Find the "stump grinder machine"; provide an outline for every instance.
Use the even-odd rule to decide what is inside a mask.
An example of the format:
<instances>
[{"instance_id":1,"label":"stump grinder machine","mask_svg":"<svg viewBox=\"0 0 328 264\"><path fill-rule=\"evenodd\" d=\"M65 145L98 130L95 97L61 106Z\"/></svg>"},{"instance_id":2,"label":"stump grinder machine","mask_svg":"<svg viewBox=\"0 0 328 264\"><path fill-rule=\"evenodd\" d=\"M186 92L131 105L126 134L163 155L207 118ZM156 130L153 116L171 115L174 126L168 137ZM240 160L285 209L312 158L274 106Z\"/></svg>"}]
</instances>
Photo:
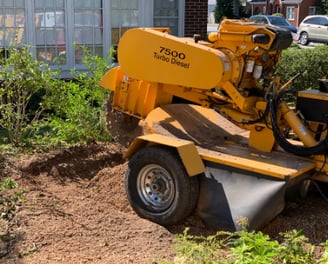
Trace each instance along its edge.
<instances>
[{"instance_id":1,"label":"stump grinder machine","mask_svg":"<svg viewBox=\"0 0 328 264\"><path fill-rule=\"evenodd\" d=\"M141 132L129 145L125 154L128 164L125 179L126 193L131 206L139 216L165 226L180 222L195 210L208 227L229 230L240 230L240 219L247 219L249 229L260 229L283 211L287 198L296 195L305 196L310 182L328 182L328 165L326 161L328 150L328 93L326 89L292 91L287 88L294 78L283 84L274 73L283 51L291 45L292 37L290 32L282 28L235 19L225 19L220 24L217 31L208 34L208 40L204 41L197 36L186 38L172 36L168 28L136 28L128 30L121 38L117 48L118 66L111 68L103 77L99 85L111 91L110 100L111 114L119 113L127 118L121 118L122 126L138 126Z\"/></svg>"}]
</instances>

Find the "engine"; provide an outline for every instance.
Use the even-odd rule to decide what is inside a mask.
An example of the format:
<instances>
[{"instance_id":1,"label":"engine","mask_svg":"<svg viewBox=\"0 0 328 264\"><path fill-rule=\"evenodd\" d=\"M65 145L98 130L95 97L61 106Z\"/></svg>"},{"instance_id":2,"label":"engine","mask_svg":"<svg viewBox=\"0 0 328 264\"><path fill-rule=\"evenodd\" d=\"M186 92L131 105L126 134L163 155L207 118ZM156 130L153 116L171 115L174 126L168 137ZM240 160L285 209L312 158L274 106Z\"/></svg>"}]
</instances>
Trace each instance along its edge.
<instances>
[{"instance_id":1,"label":"engine","mask_svg":"<svg viewBox=\"0 0 328 264\"><path fill-rule=\"evenodd\" d=\"M177 102L191 103L214 109L236 125L250 131L249 144L253 148L267 152L271 152L278 142L287 151L299 155L313 155L327 152L327 139L317 149L318 140L313 138L314 131L309 129L306 120L300 120L296 113L292 112L282 99L282 95L286 85L281 85L279 78L274 75L276 67L280 60L282 51L290 46L292 42L292 35L288 30L268 25L241 20L233 20L225 19L220 24L217 31L209 34L208 41L201 41L198 37L190 38L181 38L170 35L168 28L137 28L127 31L120 40L118 48L118 58L119 66L109 71L102 80L101 85L115 92L112 101L112 107L131 116L142 119L156 107ZM287 130L292 130L305 146L305 148L293 147L285 137ZM289 118L281 122L281 116ZM299 108L305 103L297 103ZM327 133L323 133L324 139Z\"/></svg>"}]
</instances>

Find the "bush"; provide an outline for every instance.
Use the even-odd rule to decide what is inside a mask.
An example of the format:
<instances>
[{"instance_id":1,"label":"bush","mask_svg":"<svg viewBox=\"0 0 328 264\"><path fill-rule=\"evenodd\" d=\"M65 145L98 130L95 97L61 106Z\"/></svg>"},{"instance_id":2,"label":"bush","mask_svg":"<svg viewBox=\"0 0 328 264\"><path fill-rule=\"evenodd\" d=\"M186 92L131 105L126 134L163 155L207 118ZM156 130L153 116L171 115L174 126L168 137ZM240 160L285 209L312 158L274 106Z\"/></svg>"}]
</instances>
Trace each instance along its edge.
<instances>
[{"instance_id":1,"label":"bush","mask_svg":"<svg viewBox=\"0 0 328 264\"><path fill-rule=\"evenodd\" d=\"M54 72L46 65L34 59L33 54L29 51L29 47L25 46L20 48L10 48L8 59L2 59L1 63L0 78L1 82L0 91L0 141L3 145L8 141L11 145L20 147L27 145L40 148L48 148L53 146L73 144L79 142L88 142L94 140L105 140L110 139L109 134L106 130L105 113L105 102L108 96L108 91L100 87L98 83L107 69L109 59L90 55L89 50L84 50L85 55L83 63L88 67L89 73L72 71L75 80L67 81L59 79L58 72Z\"/></svg>"},{"instance_id":2,"label":"bush","mask_svg":"<svg viewBox=\"0 0 328 264\"><path fill-rule=\"evenodd\" d=\"M301 73L301 75L291 83L288 89L298 90L313 89L317 89L319 85L318 79L325 78L328 74L328 46L318 46L312 49L302 49L294 46L290 48L283 51L281 61L277 67L276 74L281 77L282 84L286 83L290 79L298 73Z\"/></svg>"},{"instance_id":3,"label":"bush","mask_svg":"<svg viewBox=\"0 0 328 264\"><path fill-rule=\"evenodd\" d=\"M57 146L63 144L71 144L79 142L87 142L95 140L103 140L108 139L108 133L106 130L104 107L103 101L106 96L102 94L93 87L87 87L86 85L82 85L74 81L60 81L60 85L57 89L52 91L44 101L48 111L50 112L47 118L43 119L38 125L39 131L40 132L34 140L44 145Z\"/></svg>"},{"instance_id":4,"label":"bush","mask_svg":"<svg viewBox=\"0 0 328 264\"><path fill-rule=\"evenodd\" d=\"M106 131L105 112L105 102L108 96L108 91L99 86L99 81L107 69L108 61L108 57L102 58L95 56L91 56L88 50L84 49L84 57L83 62L88 68L88 72L82 72L72 71L72 74L75 78L69 81L57 80L56 88L51 90L44 100L44 104L49 113L48 117L43 120L39 127L42 132L38 138L40 143L46 134L51 141L51 145L57 145L62 143L69 144L80 142L89 142L95 140L103 140L110 139L108 132Z\"/></svg>"},{"instance_id":5,"label":"bush","mask_svg":"<svg viewBox=\"0 0 328 264\"><path fill-rule=\"evenodd\" d=\"M0 175L0 218L1 218L8 221L12 219L16 210L17 204L21 202L22 201L24 192L22 190L18 190L18 185L16 181L15 181L11 178L2 178Z\"/></svg>"},{"instance_id":6,"label":"bush","mask_svg":"<svg viewBox=\"0 0 328 264\"><path fill-rule=\"evenodd\" d=\"M316 247L308 243L306 238L303 234L302 230L298 231L294 230L280 234L282 238L282 242L280 243L259 231L248 231L244 229L233 233L229 232L219 231L215 235L207 236L193 236L188 234L189 230L188 227L183 233L177 236L173 246L176 253L175 261L159 260L159 263L194 264L207 264L223 263L228 264L232 263L237 264L260 264L283 263L287 264L298 263L304 263L308 264L315 263L327 263L328 257L328 239L323 246L323 251L320 256L314 254Z\"/></svg>"},{"instance_id":7,"label":"bush","mask_svg":"<svg viewBox=\"0 0 328 264\"><path fill-rule=\"evenodd\" d=\"M7 134L2 134L3 137L8 136L10 143L16 146L21 145L26 137L29 137L33 132L31 124L38 121L43 110L42 104L36 103L43 95L50 87L52 83L54 73L44 64L33 59L33 54L32 54L27 46L17 48L9 48L9 57L6 59L1 59L0 78L1 82L0 87L0 128L5 129Z\"/></svg>"}]
</instances>

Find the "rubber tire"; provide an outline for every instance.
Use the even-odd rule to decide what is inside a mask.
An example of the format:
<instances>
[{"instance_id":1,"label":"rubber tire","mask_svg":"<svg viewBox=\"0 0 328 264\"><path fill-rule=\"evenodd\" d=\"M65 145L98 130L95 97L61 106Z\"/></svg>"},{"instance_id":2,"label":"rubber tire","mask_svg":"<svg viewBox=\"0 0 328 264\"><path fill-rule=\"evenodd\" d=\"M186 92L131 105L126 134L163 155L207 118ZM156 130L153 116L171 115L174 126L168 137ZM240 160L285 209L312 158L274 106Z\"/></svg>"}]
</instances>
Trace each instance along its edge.
<instances>
[{"instance_id":1,"label":"rubber tire","mask_svg":"<svg viewBox=\"0 0 328 264\"><path fill-rule=\"evenodd\" d=\"M301 45L307 45L309 43L308 34L306 32L302 32L300 35L299 41Z\"/></svg>"},{"instance_id":2,"label":"rubber tire","mask_svg":"<svg viewBox=\"0 0 328 264\"><path fill-rule=\"evenodd\" d=\"M192 176L187 175L186 171L175 149L155 146L156 147L147 147L140 150L133 155L129 162L125 177L125 188L127 196L131 206L140 217L147 219L164 226L176 224L182 221L191 214L195 207L198 200L199 192L199 181L197 176ZM145 183L146 179L153 178L152 175L165 175L165 180L171 180L164 186L170 185L171 188L165 188L170 194L166 205L162 208L158 206L151 203L153 198L151 194L153 194L149 188L154 184ZM142 172L147 168L154 171L166 172L162 174L151 173L147 174Z\"/></svg>"}]
</instances>

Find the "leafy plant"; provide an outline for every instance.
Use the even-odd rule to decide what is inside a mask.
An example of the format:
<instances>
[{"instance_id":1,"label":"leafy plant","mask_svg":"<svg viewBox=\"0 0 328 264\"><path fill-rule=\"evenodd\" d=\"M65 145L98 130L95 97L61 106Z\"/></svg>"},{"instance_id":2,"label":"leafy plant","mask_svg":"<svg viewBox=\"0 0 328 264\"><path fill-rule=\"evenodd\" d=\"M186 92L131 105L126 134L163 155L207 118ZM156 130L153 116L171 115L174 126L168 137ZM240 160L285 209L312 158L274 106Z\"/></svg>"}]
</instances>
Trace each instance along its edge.
<instances>
[{"instance_id":1,"label":"leafy plant","mask_svg":"<svg viewBox=\"0 0 328 264\"><path fill-rule=\"evenodd\" d=\"M23 144L23 139L33 133L31 125L34 122L38 120L43 110L42 104L40 104L36 98L41 97L51 83L54 73L41 62L36 61L30 51L28 46L24 46L17 48L13 47L8 49L9 51L9 57L0 59L0 81L0 126L7 131L7 135L11 144L17 146Z\"/></svg>"},{"instance_id":2,"label":"leafy plant","mask_svg":"<svg viewBox=\"0 0 328 264\"><path fill-rule=\"evenodd\" d=\"M280 253L280 259L284 261L283 263L291 263L289 264L298 263L305 263L307 264L316 263L313 257L314 251L314 246L308 243L308 239L303 235L303 230L294 230L281 234L284 239L283 243L281 244Z\"/></svg>"},{"instance_id":3,"label":"leafy plant","mask_svg":"<svg viewBox=\"0 0 328 264\"><path fill-rule=\"evenodd\" d=\"M16 208L18 202L21 202L24 192L21 190L17 190L18 186L17 182L15 181L11 178L7 178L2 181L2 182L0 186L0 217L5 220L11 220L14 215Z\"/></svg>"},{"instance_id":4,"label":"leafy plant","mask_svg":"<svg viewBox=\"0 0 328 264\"><path fill-rule=\"evenodd\" d=\"M222 232L215 235L207 236L199 236L195 237L188 234L189 230L190 229L186 228L183 233L177 237L177 243L173 246L177 254L174 263L192 263L196 264L207 263L217 263L221 256L220 252L221 246L223 243L218 237L232 234L228 233Z\"/></svg>"},{"instance_id":5,"label":"leafy plant","mask_svg":"<svg viewBox=\"0 0 328 264\"><path fill-rule=\"evenodd\" d=\"M279 244L277 241L271 240L269 236L260 232L254 232L256 231L248 232L243 230L236 233L237 236L231 241L231 249L232 253L228 256L235 260L233 263L238 264L257 263L266 264L274 263L279 253Z\"/></svg>"},{"instance_id":6,"label":"leafy plant","mask_svg":"<svg viewBox=\"0 0 328 264\"><path fill-rule=\"evenodd\" d=\"M228 264L263 264L282 263L286 264L307 263L327 263L328 257L328 239L324 245L324 252L315 258L314 253L316 247L308 243L308 239L304 236L302 230L298 231L295 230L280 234L283 238L281 243L271 239L268 235L264 234L260 231L248 231L244 228L235 232L230 232L218 231L215 235L205 236L194 236L189 234L189 228L186 228L183 233L178 235L173 247L176 253L176 258L172 261L164 260L160 260L159 263L194 264L194 263L211 264L217 263Z\"/></svg>"},{"instance_id":7,"label":"leafy plant","mask_svg":"<svg viewBox=\"0 0 328 264\"><path fill-rule=\"evenodd\" d=\"M95 140L104 140L109 139L109 135L106 130L105 113L105 101L108 96L108 92L104 89L100 87L98 83L105 72L107 67L107 58L101 58L97 56L91 56L88 50L84 49L85 55L82 62L88 67L88 72L82 72L72 71L72 75L76 78L73 80L67 81L61 80L57 80L56 89L52 89L44 99L43 103L49 114L39 125L39 131L41 132L37 137L38 141L44 144L59 145L63 143L68 144L79 142L87 142ZM45 143L45 135L47 139Z\"/></svg>"},{"instance_id":8,"label":"leafy plant","mask_svg":"<svg viewBox=\"0 0 328 264\"><path fill-rule=\"evenodd\" d=\"M322 255L321 256L321 257L318 262L319 264L323 264L328 263L328 240L326 240L325 243L322 243L323 248L324 246L324 251Z\"/></svg>"},{"instance_id":9,"label":"leafy plant","mask_svg":"<svg viewBox=\"0 0 328 264\"><path fill-rule=\"evenodd\" d=\"M328 46L318 46L312 49L300 49L297 45L290 48L283 51L281 61L277 67L276 74L281 77L282 84L285 83L298 73L301 73L300 76L293 81L287 89L297 90L314 89L318 88L319 84L318 80L327 76L328 72Z\"/></svg>"}]
</instances>

